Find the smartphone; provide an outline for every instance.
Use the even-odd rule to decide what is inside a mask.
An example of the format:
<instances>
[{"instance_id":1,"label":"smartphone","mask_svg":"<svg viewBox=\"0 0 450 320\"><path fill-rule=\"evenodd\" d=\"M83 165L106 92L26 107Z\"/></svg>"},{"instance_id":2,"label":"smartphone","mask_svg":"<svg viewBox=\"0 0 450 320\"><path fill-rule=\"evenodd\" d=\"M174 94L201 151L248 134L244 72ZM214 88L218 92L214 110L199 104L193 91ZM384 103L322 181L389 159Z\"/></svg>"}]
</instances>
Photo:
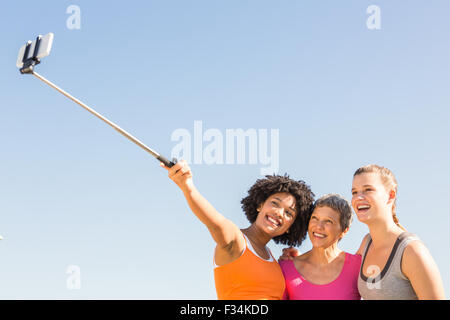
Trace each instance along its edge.
<instances>
[{"instance_id":1,"label":"smartphone","mask_svg":"<svg viewBox=\"0 0 450 320\"><path fill-rule=\"evenodd\" d=\"M54 35L53 33L49 33L44 36L41 39L36 57L36 58L40 59L45 57L49 55L52 46ZM16 65L18 68L22 68L23 64L23 61L32 57L33 57L34 51L36 44L36 40L32 41L34 42L31 42L30 48L28 52L27 57L24 57L27 45L24 45L20 48Z\"/></svg>"}]
</instances>

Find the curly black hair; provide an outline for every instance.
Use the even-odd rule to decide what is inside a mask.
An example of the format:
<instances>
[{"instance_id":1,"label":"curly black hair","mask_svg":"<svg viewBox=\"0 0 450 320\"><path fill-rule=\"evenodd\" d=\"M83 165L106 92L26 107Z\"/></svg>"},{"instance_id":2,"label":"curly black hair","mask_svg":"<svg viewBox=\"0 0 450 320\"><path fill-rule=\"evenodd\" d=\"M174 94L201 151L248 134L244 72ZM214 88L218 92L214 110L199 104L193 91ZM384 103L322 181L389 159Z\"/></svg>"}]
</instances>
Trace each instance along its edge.
<instances>
[{"instance_id":1,"label":"curly black hair","mask_svg":"<svg viewBox=\"0 0 450 320\"><path fill-rule=\"evenodd\" d=\"M314 194L306 183L301 180L297 181L290 179L286 173L284 176L278 175L267 175L262 179L258 179L253 186L249 189L247 197L241 200L242 207L250 223L254 223L258 215L257 208L265 202L271 195L282 192L289 193L294 196L296 202L295 206L297 214L296 218L288 232L273 238L276 243L292 246L299 246L306 237L307 233L309 220L311 216L314 202Z\"/></svg>"}]
</instances>

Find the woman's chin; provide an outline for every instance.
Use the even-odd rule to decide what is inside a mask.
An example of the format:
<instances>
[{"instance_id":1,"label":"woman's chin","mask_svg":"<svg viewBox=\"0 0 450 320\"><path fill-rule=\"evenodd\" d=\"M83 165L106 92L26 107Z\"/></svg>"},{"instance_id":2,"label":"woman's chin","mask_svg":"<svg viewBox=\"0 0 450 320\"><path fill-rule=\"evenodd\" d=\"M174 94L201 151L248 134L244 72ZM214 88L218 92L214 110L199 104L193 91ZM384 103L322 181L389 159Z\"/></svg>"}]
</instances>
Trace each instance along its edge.
<instances>
[{"instance_id":1,"label":"woman's chin","mask_svg":"<svg viewBox=\"0 0 450 320\"><path fill-rule=\"evenodd\" d=\"M370 221L370 215L367 213L356 213L356 214L358 221L365 223L368 223L366 222Z\"/></svg>"}]
</instances>

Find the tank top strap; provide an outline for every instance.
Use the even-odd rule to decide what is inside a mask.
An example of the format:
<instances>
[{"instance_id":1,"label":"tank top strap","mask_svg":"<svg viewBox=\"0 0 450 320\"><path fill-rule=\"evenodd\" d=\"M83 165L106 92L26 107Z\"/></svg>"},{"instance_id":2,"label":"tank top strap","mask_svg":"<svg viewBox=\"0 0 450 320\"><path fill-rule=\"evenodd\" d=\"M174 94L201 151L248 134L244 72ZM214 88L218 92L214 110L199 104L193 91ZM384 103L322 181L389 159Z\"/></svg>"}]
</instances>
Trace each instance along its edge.
<instances>
[{"instance_id":1,"label":"tank top strap","mask_svg":"<svg viewBox=\"0 0 450 320\"><path fill-rule=\"evenodd\" d=\"M390 255L386 264L386 269L388 268L393 261L394 260L398 260L397 263L401 262L401 259L403 255L403 253L407 246L410 242L416 240L420 240L417 235L405 231L399 235L393 247Z\"/></svg>"},{"instance_id":2,"label":"tank top strap","mask_svg":"<svg viewBox=\"0 0 450 320\"><path fill-rule=\"evenodd\" d=\"M405 231L399 235L393 247L390 255L386 264L386 267L390 267L389 266L394 258L394 257L398 256L402 257L404 251L406 247L411 241L418 240L420 241L420 238L416 235L412 233ZM368 236L364 249L362 257L361 267L363 266L367 253L368 249L372 242L372 239L369 232ZM362 269L361 272L362 274Z\"/></svg>"},{"instance_id":3,"label":"tank top strap","mask_svg":"<svg viewBox=\"0 0 450 320\"><path fill-rule=\"evenodd\" d=\"M420 242L420 238L416 235L408 232L403 232L398 238L398 242L397 246L396 251L394 254L393 263L393 270L395 270L398 276L402 278L407 279L406 278L401 270L401 265L404 251L410 242L418 240Z\"/></svg>"},{"instance_id":4,"label":"tank top strap","mask_svg":"<svg viewBox=\"0 0 450 320\"><path fill-rule=\"evenodd\" d=\"M272 258L271 261L277 261L277 258L276 260L272 253L270 249L271 248L267 248L267 249L269 253Z\"/></svg>"},{"instance_id":5,"label":"tank top strap","mask_svg":"<svg viewBox=\"0 0 450 320\"><path fill-rule=\"evenodd\" d=\"M249 245L249 244L251 245L248 239L246 235L241 231L241 233L244 239L245 243L245 249L247 249Z\"/></svg>"},{"instance_id":6,"label":"tank top strap","mask_svg":"<svg viewBox=\"0 0 450 320\"><path fill-rule=\"evenodd\" d=\"M416 240L420 240L420 238L415 234L408 232L404 232L398 237L399 243L400 241L399 250L400 248L400 247L404 247L403 249L412 241Z\"/></svg>"},{"instance_id":7,"label":"tank top strap","mask_svg":"<svg viewBox=\"0 0 450 320\"><path fill-rule=\"evenodd\" d=\"M361 266L363 264L367 254L368 249L372 241L372 239L370 233L368 233L367 236L366 242L364 246L362 257L362 262Z\"/></svg>"},{"instance_id":8,"label":"tank top strap","mask_svg":"<svg viewBox=\"0 0 450 320\"><path fill-rule=\"evenodd\" d=\"M243 236L245 244L244 250L242 251L240 256L242 256L249 247L248 245L250 242L249 243L248 239L242 231L241 230L241 235ZM213 257L213 267L215 268L220 267L216 264L214 254ZM251 250L252 252L254 251L252 250Z\"/></svg>"},{"instance_id":9,"label":"tank top strap","mask_svg":"<svg viewBox=\"0 0 450 320\"><path fill-rule=\"evenodd\" d=\"M241 257L245 252L246 250L250 250L250 252L251 252L259 258L265 261L270 262L277 261L274 257L270 249L266 246L265 249L268 254L269 254L269 259L265 259L258 255L251 244L251 243L246 235L242 232L241 233L245 242L245 247L241 254ZM215 259L213 255L213 267L216 268L219 266L215 263Z\"/></svg>"},{"instance_id":10,"label":"tank top strap","mask_svg":"<svg viewBox=\"0 0 450 320\"><path fill-rule=\"evenodd\" d=\"M265 261L272 262L272 261L276 261L273 256L269 248L266 245L265 248L266 251L269 255L269 259L265 259L258 255L256 251L254 249L251 243L247 237L244 233L242 233L246 242L246 249L248 249L255 255L259 258Z\"/></svg>"},{"instance_id":11,"label":"tank top strap","mask_svg":"<svg viewBox=\"0 0 450 320\"><path fill-rule=\"evenodd\" d=\"M365 277L362 271L364 263L364 259L367 254L367 248L372 241L368 241L368 245L364 253L363 259L361 264L360 275L358 279L358 288L363 299L377 299L388 300L393 299L397 300L402 299L417 299L417 296L408 278L402 273L401 266L403 254L409 243L415 240L420 240L417 235L405 231L398 236L391 250L391 252L384 267L376 278Z\"/></svg>"}]
</instances>

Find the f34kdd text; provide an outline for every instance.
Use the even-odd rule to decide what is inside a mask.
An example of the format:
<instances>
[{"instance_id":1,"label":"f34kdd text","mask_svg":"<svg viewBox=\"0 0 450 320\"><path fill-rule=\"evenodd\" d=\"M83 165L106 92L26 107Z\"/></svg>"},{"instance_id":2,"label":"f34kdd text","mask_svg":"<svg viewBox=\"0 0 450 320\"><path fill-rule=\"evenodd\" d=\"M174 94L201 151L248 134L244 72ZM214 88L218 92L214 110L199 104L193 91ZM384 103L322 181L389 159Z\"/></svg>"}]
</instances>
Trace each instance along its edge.
<instances>
[{"instance_id":1,"label":"f34kdd text","mask_svg":"<svg viewBox=\"0 0 450 320\"><path fill-rule=\"evenodd\" d=\"M231 316L236 315L266 315L269 313L269 309L268 305L260 304L226 304L218 306L203 306L187 304L187 305L180 307L179 315L197 315L204 316L210 319L214 314L229 315Z\"/></svg>"}]
</instances>

